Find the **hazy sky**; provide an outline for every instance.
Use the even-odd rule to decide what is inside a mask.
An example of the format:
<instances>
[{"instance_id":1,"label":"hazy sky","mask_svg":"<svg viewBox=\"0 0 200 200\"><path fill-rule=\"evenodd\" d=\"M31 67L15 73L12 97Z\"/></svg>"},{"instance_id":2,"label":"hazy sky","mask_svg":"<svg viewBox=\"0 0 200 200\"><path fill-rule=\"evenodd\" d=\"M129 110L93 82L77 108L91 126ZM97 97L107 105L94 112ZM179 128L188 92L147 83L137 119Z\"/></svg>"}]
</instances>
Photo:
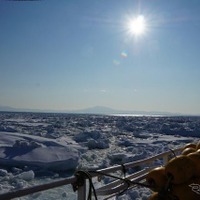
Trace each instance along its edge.
<instances>
[{"instance_id":1,"label":"hazy sky","mask_svg":"<svg viewBox=\"0 0 200 200\"><path fill-rule=\"evenodd\" d=\"M179 112L189 114L200 114L200 0L90 0L58 0L24 1L12 1L0 0L0 105L22 108L55 109L65 110L85 108L98 105L111 107L116 109L131 110ZM137 15L142 15L145 20L146 28L143 34L137 35L131 34L126 22Z\"/></svg>"}]
</instances>

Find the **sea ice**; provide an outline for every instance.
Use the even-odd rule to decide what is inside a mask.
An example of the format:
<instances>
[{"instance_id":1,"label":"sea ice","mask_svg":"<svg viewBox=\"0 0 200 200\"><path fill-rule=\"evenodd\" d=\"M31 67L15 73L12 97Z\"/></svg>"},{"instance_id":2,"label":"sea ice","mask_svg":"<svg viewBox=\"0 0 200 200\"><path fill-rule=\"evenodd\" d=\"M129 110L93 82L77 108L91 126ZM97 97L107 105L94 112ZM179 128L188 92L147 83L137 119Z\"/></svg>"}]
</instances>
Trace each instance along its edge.
<instances>
[{"instance_id":1,"label":"sea ice","mask_svg":"<svg viewBox=\"0 0 200 200\"><path fill-rule=\"evenodd\" d=\"M34 174L33 170L28 171L24 172L23 172L15 176L16 179L22 179L26 181L30 181L34 179L35 177L35 172Z\"/></svg>"},{"instance_id":2,"label":"sea ice","mask_svg":"<svg viewBox=\"0 0 200 200\"><path fill-rule=\"evenodd\" d=\"M32 113L0 113L0 178L0 183L1 193L53 181L61 178L63 173L67 176L71 175L76 168L83 169L96 169L101 168L145 158L171 149L180 147L189 142L197 142L199 138L200 128L200 118L196 117L135 117L123 116L83 115ZM33 199L41 200L48 199L62 199L75 200L76 196L70 186L64 186L56 189L34 194L20 199L26 200ZM117 197L116 200L133 199L146 200L150 193L146 188L139 187L128 191L121 196ZM67 171L72 169L72 172Z\"/></svg>"}]
</instances>

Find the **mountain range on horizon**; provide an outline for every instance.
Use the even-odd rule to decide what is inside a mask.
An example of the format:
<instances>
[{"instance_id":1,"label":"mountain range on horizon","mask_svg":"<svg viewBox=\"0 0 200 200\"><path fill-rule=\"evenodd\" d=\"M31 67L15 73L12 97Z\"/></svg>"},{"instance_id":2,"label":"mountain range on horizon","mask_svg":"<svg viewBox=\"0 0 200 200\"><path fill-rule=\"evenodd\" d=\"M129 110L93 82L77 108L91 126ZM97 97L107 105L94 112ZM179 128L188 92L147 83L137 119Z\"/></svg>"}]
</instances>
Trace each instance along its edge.
<instances>
[{"instance_id":1,"label":"mountain range on horizon","mask_svg":"<svg viewBox=\"0 0 200 200\"><path fill-rule=\"evenodd\" d=\"M166 112L156 111L137 111L119 110L108 107L102 106L96 106L83 109L75 110L59 110L41 109L36 109L16 108L8 106L1 106L0 104L0 112L32 112L51 113L65 113L84 114L118 114L137 115L176 115L183 115L179 113Z\"/></svg>"}]
</instances>

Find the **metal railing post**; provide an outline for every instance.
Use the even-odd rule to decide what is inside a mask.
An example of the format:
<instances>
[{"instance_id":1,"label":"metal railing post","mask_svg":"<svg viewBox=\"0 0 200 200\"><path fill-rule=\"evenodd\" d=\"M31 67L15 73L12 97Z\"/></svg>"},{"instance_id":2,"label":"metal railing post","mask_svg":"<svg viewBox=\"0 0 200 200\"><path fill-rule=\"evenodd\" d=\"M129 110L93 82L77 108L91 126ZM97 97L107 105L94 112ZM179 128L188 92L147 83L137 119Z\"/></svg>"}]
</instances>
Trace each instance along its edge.
<instances>
[{"instance_id":1,"label":"metal railing post","mask_svg":"<svg viewBox=\"0 0 200 200\"><path fill-rule=\"evenodd\" d=\"M84 183L80 186L78 188L77 195L78 193L77 200L86 200L86 179L84 179Z\"/></svg>"}]
</instances>

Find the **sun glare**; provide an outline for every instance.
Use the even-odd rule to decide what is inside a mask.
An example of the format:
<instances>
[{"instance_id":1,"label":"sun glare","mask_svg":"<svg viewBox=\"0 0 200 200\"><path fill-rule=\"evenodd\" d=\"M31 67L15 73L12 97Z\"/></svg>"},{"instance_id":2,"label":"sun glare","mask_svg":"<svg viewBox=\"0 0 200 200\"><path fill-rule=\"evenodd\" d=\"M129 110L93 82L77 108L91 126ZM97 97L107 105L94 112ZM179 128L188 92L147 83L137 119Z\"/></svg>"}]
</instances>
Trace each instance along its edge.
<instances>
[{"instance_id":1,"label":"sun glare","mask_svg":"<svg viewBox=\"0 0 200 200\"><path fill-rule=\"evenodd\" d=\"M137 36L144 34L146 30L146 24L145 19L143 15L140 15L136 17L128 20L128 25L127 23L129 33L134 35Z\"/></svg>"}]
</instances>

